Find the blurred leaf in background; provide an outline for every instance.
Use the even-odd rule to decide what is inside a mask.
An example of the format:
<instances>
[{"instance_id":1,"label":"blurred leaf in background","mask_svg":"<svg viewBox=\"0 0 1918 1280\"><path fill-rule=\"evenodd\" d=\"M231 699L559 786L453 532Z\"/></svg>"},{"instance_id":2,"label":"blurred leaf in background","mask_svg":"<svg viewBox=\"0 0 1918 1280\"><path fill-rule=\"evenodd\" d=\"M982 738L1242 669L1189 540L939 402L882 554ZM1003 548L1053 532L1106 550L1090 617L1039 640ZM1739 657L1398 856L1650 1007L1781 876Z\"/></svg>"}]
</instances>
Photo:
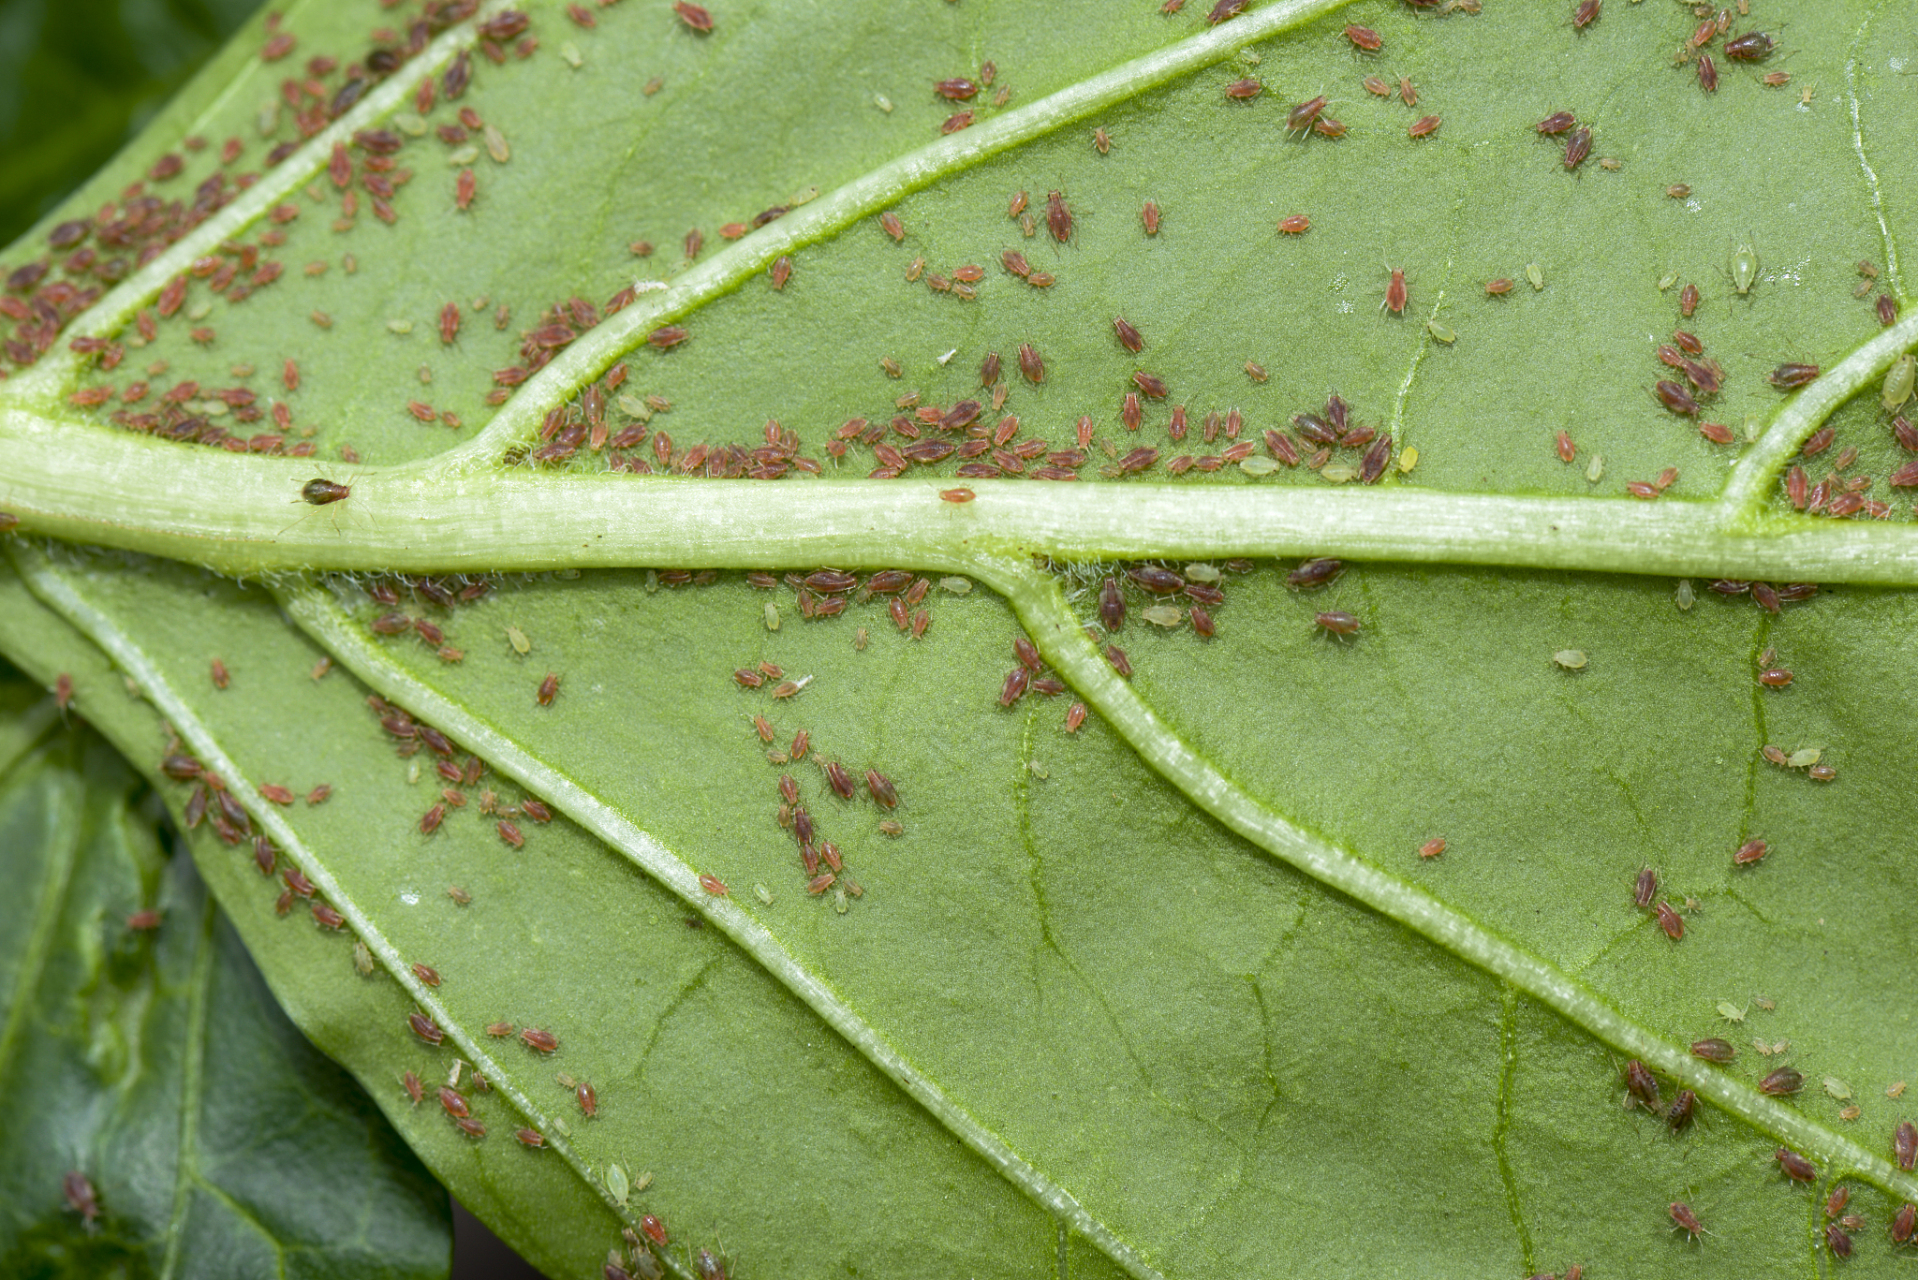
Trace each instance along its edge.
<instances>
[{"instance_id":1,"label":"blurred leaf in background","mask_svg":"<svg viewBox=\"0 0 1918 1280\"><path fill-rule=\"evenodd\" d=\"M0 0L0 156L0 242L12 241L82 181L96 172L258 7L258 0Z\"/></svg>"}]
</instances>

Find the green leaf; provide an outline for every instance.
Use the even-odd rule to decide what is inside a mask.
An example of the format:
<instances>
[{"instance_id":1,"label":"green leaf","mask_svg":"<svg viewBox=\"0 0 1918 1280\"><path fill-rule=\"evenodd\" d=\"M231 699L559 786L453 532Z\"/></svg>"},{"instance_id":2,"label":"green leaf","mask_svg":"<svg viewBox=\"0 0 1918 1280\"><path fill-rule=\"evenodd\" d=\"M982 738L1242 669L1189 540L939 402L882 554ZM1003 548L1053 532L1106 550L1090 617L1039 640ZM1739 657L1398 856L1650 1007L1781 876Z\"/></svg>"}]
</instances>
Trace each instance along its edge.
<instances>
[{"instance_id":1,"label":"green leaf","mask_svg":"<svg viewBox=\"0 0 1918 1280\"><path fill-rule=\"evenodd\" d=\"M166 856L149 789L96 734L57 726L52 699L31 700L34 687L10 673L0 684L0 865L19 905L0 918L0 1097L9 1155L0 1183L8 1213L0 1231L0 1264L10 1276L155 1274L419 1277L446 1274L450 1246L446 1197L346 1075L316 1053L281 1012L187 858Z\"/></svg>"},{"instance_id":2,"label":"green leaf","mask_svg":"<svg viewBox=\"0 0 1918 1280\"><path fill-rule=\"evenodd\" d=\"M1682 8L1616 4L1586 31L1544 5L1477 15L1292 1L1218 23L1145 5L931 6L904 13L742 6L698 36L659 5L533 10L533 56L472 60L474 86L428 123L467 107L501 136L405 141L390 226L353 148L355 213L325 171L335 141L380 124L414 137L415 86L476 40L461 23L62 332L125 339L166 282L232 237L315 274L191 281L181 310L111 372L53 350L0 387L1 503L28 531L277 576L250 587L169 562L13 546L0 650L104 655L153 707L95 677L77 702L144 769L158 761L163 716L366 948L361 976L349 941L201 826L194 856L294 1018L353 1071L460 1198L553 1274L590 1273L653 1213L672 1229L671 1266L724 1248L741 1274L1352 1273L1525 1274L1579 1264L1645 1274L1770 1274L1826 1265L1825 1194L1842 1181L1863 1219L1852 1274L1896 1266L1883 1226L1918 1185L1889 1159L1902 1096L1909 870L1898 856L1913 683L1902 659L1918 543L1901 497L1876 521L1796 513L1780 481L1791 465L1889 479L1906 461L1878 388L1918 330L1852 293L1865 257L1897 310L1915 158L1893 143L1914 91L1897 63L1918 16L1836 5L1758 68L1725 59L1714 96L1670 56L1696 26ZM910 412L978 397L985 355L1000 354L1018 441L1094 435L1076 485L962 475L952 457L899 480L859 479L884 453L837 437L852 416L949 438ZM313 461L190 448L109 427L69 397L166 360L139 408L186 379L283 403ZM1256 445L1336 389L1400 450L1378 487L1335 482L1340 467L1170 467L1227 451L1204 423L1237 407ZM217 134L296 141L256 41L237 43L176 108ZM1706 411L1738 440L1718 446L1649 398L1682 281L1706 294L1690 324L1726 377ZM1206 565L1224 595L1211 641L1135 585L1121 634L1100 631L1099 586L1116 561ZM923 636L896 626L883 591L811 620L791 587L742 575L825 565L923 574ZM689 471L687 447L763 446L819 462L771 483L615 474L608 454ZM491 411L484 397L564 299L615 297L640 274L629 304L587 328ZM778 816L783 772L845 863L819 894ZM1705 1103L1690 1129L1620 1103L1627 1059ZM943 137L931 84L986 60L1000 64L971 127ZM615 371L602 396L608 436L644 422L646 442L537 457ZM384 731L369 695L435 727L487 773L442 779L432 750ZM299 56L364 49L359 17L337 8L290 18ZM1729 576L1826 585L1776 616L1703 587ZM1000 703L1021 630L1070 692ZM456 1065L477 1141L400 1086ZM1594 156L1574 173L1534 124L1562 107L1595 130ZM1286 137L1284 110L1324 86L1348 137ZM1317 593L1283 581L1306 553L1360 560ZM1646 865L1685 931L1674 941L1631 896ZM1134 433L1120 417L1135 371L1170 384ZM915 258L941 277L984 266L973 301L905 279ZM172 143L160 129L92 194L114 193ZM1418 112L1359 86L1389 71L1419 86ZM1040 290L1000 269L1005 248L1059 279ZM1787 360L1826 367L1795 393L1765 380ZM1835 782L1766 760L1816 747ZM1387 54L1362 59L1339 28L1376 25ZM1785 1098L1756 1087L1785 1061L1809 1083ZM1740 1046L1725 1068L1686 1051L1713 1033ZM1778 1172L1781 1145L1813 1159L1809 1190ZM1690 1204L1711 1234L1694 1243L1672 1227L1671 1204ZM1413 299L1403 317L1376 306L1400 266ZM1045 229L1051 190L1075 212L1069 243ZM1767 647L1797 678L1778 690L1756 680ZM1351 638L1315 634L1318 611L1351 613ZM1655 502L1624 496L1670 467L1679 477ZM789 210L725 248L719 226ZM867 768L897 785L897 812L869 798ZM1161 451L1140 475L1107 475L1138 446ZM1045 357L1043 383L1017 375L1022 341ZM1037 218L1030 238L1005 211L1019 189ZM316 473L351 494L302 503ZM1793 459L1827 425L1831 453Z\"/></svg>"}]
</instances>

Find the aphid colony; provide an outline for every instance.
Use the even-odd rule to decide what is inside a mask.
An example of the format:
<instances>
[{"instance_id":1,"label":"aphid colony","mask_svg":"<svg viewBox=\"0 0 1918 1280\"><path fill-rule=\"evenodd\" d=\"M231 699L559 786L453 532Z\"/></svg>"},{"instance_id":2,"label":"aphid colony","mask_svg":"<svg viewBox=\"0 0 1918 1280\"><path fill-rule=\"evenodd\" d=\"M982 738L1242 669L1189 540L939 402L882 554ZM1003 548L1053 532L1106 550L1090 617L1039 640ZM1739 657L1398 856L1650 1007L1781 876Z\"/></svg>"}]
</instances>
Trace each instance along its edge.
<instances>
[{"instance_id":1,"label":"aphid colony","mask_svg":"<svg viewBox=\"0 0 1918 1280\"><path fill-rule=\"evenodd\" d=\"M448 643L445 628L450 611L484 598L492 589L493 581L485 576L455 575L448 577L374 578L362 584L367 597L383 610L366 624L374 635L388 638L410 636L434 651L441 662L460 662L465 651ZM415 608L430 606L439 612L431 614L407 612L405 603Z\"/></svg>"}]
</instances>

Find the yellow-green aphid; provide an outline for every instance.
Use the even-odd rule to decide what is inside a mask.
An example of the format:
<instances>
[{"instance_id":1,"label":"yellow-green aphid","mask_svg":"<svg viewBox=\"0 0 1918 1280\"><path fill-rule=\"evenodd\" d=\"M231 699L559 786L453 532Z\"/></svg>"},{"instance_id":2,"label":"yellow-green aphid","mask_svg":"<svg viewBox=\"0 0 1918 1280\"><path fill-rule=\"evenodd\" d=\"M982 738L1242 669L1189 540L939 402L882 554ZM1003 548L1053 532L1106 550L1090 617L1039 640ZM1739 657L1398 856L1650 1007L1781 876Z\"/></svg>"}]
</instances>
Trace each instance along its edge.
<instances>
[{"instance_id":1,"label":"yellow-green aphid","mask_svg":"<svg viewBox=\"0 0 1918 1280\"><path fill-rule=\"evenodd\" d=\"M1439 343L1449 345L1455 342L1457 337L1456 332L1434 319L1427 321L1427 328L1433 338Z\"/></svg>"},{"instance_id":2,"label":"yellow-green aphid","mask_svg":"<svg viewBox=\"0 0 1918 1280\"><path fill-rule=\"evenodd\" d=\"M1734 251L1730 262L1732 282L1736 293L1747 296L1756 282L1759 268L1758 257L1749 242L1741 242Z\"/></svg>"},{"instance_id":3,"label":"yellow-green aphid","mask_svg":"<svg viewBox=\"0 0 1918 1280\"><path fill-rule=\"evenodd\" d=\"M1918 358L1908 352L1898 358L1887 372L1882 389L1882 405L1887 412L1895 412L1913 396L1914 380L1918 378Z\"/></svg>"},{"instance_id":4,"label":"yellow-green aphid","mask_svg":"<svg viewBox=\"0 0 1918 1280\"><path fill-rule=\"evenodd\" d=\"M1692 608L1695 601L1695 593L1690 579L1680 579L1674 594L1675 603L1681 611L1688 611Z\"/></svg>"},{"instance_id":5,"label":"yellow-green aphid","mask_svg":"<svg viewBox=\"0 0 1918 1280\"><path fill-rule=\"evenodd\" d=\"M1527 280L1535 291L1541 291L1544 286L1544 279L1542 267L1537 262L1527 264L1525 269Z\"/></svg>"}]
</instances>

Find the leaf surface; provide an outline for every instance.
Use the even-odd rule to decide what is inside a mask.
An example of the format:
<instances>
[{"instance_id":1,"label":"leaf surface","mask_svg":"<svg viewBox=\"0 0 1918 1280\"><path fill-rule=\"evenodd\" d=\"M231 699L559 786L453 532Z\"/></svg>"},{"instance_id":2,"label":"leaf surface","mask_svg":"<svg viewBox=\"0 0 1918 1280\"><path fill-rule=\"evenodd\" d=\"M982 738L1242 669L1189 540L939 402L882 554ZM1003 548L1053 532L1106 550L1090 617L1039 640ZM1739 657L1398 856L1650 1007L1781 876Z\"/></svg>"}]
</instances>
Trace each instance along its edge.
<instances>
[{"instance_id":1,"label":"leaf surface","mask_svg":"<svg viewBox=\"0 0 1918 1280\"><path fill-rule=\"evenodd\" d=\"M446 1274L451 1239L445 1195L349 1078L312 1049L279 1009L187 858L168 858L154 829L156 810L146 786L96 734L58 727L51 699L32 700L35 686L10 673L4 687L8 747L0 777L0 851L18 903L0 929L0 972L5 979L0 1063L9 1158L0 1180L8 1213L0 1234L0 1264L13 1275L149 1274L421 1277ZM132 918L141 910L157 913L151 925Z\"/></svg>"},{"instance_id":2,"label":"leaf surface","mask_svg":"<svg viewBox=\"0 0 1918 1280\"><path fill-rule=\"evenodd\" d=\"M292 154L276 258L326 267L215 301L200 281L134 362L285 403L318 463L189 450L77 423L53 354L0 390L20 474L0 487L31 528L241 567L544 571L449 608L398 577L240 585L160 562L18 551L1 645L98 645L223 775L333 796L284 808L235 783L251 814L368 946L375 975L203 827L195 855L293 1015L364 1082L460 1198L554 1274L591 1273L644 1212L669 1224L673 1266L723 1246L741 1273L1375 1273L1413 1258L1440 1275L1593 1267L1760 1275L1829 1265L1819 1204L1776 1172L1781 1142L1856 1189L1858 1272L1895 1265L1882 1225L1918 1187L1888 1162L1910 1038L1901 1010L1910 873L1897 854L1909 597L1858 585L1768 615L1744 595L1675 607L1668 573L1904 584L1915 562L1903 500L1872 522L1793 516L1777 480L1819 425L1880 485L1907 457L1879 410L1878 380L1912 336L1852 292L1865 256L1896 304L1910 154L1880 144L1912 93L1894 65L1911 16L1861 5L1791 29L1791 48L1704 95L1669 55L1693 27L1680 13L1618 5L1582 34L1544 6L1473 16L1281 3L1217 26L1141 6L818 15L770 4L727 12L701 37L657 7L534 11L535 54L474 64L467 139L406 141L392 225L371 214L365 148L351 150L356 212L324 173L331 134ZM973 398L996 350L1021 439L1074 449L1081 414L1093 432L1076 486L962 476L948 457L916 480L852 481L886 456L866 442L829 450L851 416L957 442L912 411ZM827 474L768 482L613 475L597 447L532 466L543 418L618 363L604 421L648 434L610 456L686 471L689 445L762 447L786 429ZM1378 490L1308 467L1169 471L1178 453L1224 460L1205 418L1238 409L1255 452L1334 387L1400 450ZM1216 640L1129 585L1128 685L1083 637L1111 558L1222 569ZM753 588L736 569L811 571L821 563L923 573L930 630L910 640L878 594L808 622L791 587ZM1691 324L1727 375L1709 409L1742 443L1716 446L1648 398L1683 281L1707 295ZM442 1079L456 1057L485 1074L479 1142L398 1089L403 1070ZM370 693L441 729L486 775L442 780L431 748L395 759ZM1693 1129L1618 1104L1625 1057L1708 1099ZM845 864L817 895L778 813L782 772ZM932 80L971 74L998 63L974 125L941 143ZM489 417L489 376L562 321L576 337ZM1288 590L1272 556L1327 550L1367 558L1316 595ZM1071 692L998 703L1022 629ZM273 84L232 55L198 109L226 120ZM1594 159L1573 173L1532 125L1562 107L1594 128ZM1324 84L1350 137L1286 137L1283 111ZM374 88L341 131L405 121L417 75ZM351 9L297 15L301 53L364 39ZM542 308L615 294L639 270L646 288L594 327ZM1630 895L1648 864L1686 929L1674 943ZM974 302L903 279L915 257L934 275L983 266ZM1763 747L1821 750L1836 783L1765 763ZM1121 416L1134 371L1166 380L1134 435ZM158 759L152 727L101 723L135 761ZM289 501L315 470L354 489L326 507ZM1764 381L1787 359L1828 370L1794 397ZM1407 267L1413 304L1401 318L1377 307L1391 268ZM1388 71L1419 86L1418 111L1358 85ZM1713 1235L1694 1243L1671 1229L1670 1203L1691 1202ZM102 333L151 303L136 291L99 302ZM1375 24L1390 54L1361 60L1339 27ZM1711 1033L1741 1046L1723 1071L1684 1050ZM1008 248L1059 279L1034 289L997 265ZM472 36L456 25L418 55L440 70ZM1760 138L1794 165L1751 165L1725 139ZM1781 1101L1755 1084L1788 1061L1807 1085ZM1781 691L1756 683L1765 648L1797 676ZM1351 641L1314 634L1318 610L1352 613ZM1052 189L1075 213L1067 243L1045 228ZM1623 496L1669 466L1679 477L1655 503ZM791 208L726 249L719 226ZM1140 476L1104 474L1141 445L1160 450ZM417 1008L447 1032L435 1048L405 1030ZM867 768L897 785L898 811L877 807ZM1016 372L1021 341L1043 353L1043 382ZM529 1026L559 1037L551 1059L514 1037ZM643 340L666 323L692 335L668 351ZM1773 852L1747 869L1731 853L1755 836ZM1023 188L1034 235L1005 212Z\"/></svg>"}]
</instances>

